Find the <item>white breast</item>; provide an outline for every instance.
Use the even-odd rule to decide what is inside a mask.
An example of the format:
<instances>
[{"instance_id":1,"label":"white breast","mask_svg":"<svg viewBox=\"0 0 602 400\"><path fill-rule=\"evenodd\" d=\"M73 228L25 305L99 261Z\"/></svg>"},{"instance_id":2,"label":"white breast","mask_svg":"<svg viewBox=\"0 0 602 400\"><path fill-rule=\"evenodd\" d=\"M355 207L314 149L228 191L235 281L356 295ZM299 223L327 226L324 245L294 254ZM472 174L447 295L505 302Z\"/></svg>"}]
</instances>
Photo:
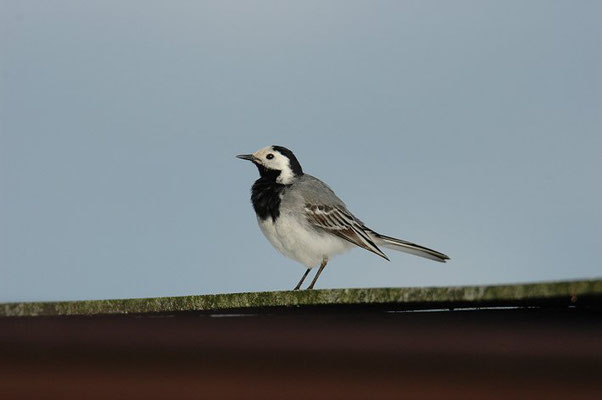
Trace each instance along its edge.
<instances>
[{"instance_id":1,"label":"white breast","mask_svg":"<svg viewBox=\"0 0 602 400\"><path fill-rule=\"evenodd\" d=\"M306 268L312 268L320 264L324 258L330 259L333 256L354 247L351 243L334 235L326 233L321 233L313 229L304 221L291 214L281 214L274 223L270 217L261 221L258 217L258 223L262 232L274 247L284 255L303 264Z\"/></svg>"}]
</instances>

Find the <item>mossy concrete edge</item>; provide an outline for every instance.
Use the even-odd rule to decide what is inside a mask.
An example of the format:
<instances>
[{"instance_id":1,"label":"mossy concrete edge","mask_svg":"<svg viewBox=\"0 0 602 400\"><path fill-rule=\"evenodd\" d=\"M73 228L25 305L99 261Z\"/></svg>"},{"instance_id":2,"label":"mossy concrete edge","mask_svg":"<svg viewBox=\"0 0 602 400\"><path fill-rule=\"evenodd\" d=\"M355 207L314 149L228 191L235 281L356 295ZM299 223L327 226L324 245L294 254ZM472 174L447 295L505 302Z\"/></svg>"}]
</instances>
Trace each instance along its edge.
<instances>
[{"instance_id":1,"label":"mossy concrete edge","mask_svg":"<svg viewBox=\"0 0 602 400\"><path fill-rule=\"evenodd\" d=\"M89 315L145 313L163 313L187 311L202 311L206 312L276 307L291 307L321 305L347 305L356 304L363 305L386 304L419 304L423 306L433 304L454 306L454 304L471 305L503 303L525 301L539 299L562 299L575 303L582 296L602 298L602 279L502 285L442 287L386 288L323 289L319 290L256 292L168 297L100 300L51 302L0 303L0 317Z\"/></svg>"}]
</instances>

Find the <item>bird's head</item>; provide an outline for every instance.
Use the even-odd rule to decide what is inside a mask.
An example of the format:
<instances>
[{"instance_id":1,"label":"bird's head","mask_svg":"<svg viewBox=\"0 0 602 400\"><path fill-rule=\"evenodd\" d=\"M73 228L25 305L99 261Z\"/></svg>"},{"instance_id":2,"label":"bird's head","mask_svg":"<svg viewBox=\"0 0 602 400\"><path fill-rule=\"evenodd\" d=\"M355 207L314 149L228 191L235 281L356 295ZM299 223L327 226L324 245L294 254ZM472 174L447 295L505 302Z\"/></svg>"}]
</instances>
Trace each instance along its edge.
<instances>
[{"instance_id":1,"label":"bird's head","mask_svg":"<svg viewBox=\"0 0 602 400\"><path fill-rule=\"evenodd\" d=\"M303 171L301 166L294 154L288 149L284 147L275 145L269 146L259 150L252 154L238 155L237 158L251 161L256 165L262 178L272 180L280 184L286 185L290 184L298 177L303 175Z\"/></svg>"}]
</instances>

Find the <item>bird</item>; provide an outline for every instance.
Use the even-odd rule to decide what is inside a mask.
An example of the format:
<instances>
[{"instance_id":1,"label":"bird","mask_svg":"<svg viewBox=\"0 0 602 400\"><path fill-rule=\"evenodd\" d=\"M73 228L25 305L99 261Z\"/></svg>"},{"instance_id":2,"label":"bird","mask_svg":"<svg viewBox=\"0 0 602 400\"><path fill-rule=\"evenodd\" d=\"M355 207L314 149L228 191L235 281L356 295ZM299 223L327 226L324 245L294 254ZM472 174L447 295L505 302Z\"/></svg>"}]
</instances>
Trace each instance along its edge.
<instances>
[{"instance_id":1,"label":"bird","mask_svg":"<svg viewBox=\"0 0 602 400\"><path fill-rule=\"evenodd\" d=\"M369 251L389 261L387 255L381 251L380 246L408 253L441 262L446 262L450 258L442 253L407 241L380 234L369 228L349 211L346 205L327 184L315 177L304 172L296 156L287 147L272 145L263 148L251 154L240 154L237 158L250 161L257 167L260 177L253 184L251 190L251 200L261 232L276 249L286 256L300 263L307 268L300 280L293 290L299 290L310 271L319 265L319 269L307 289L313 289L317 280L331 258L354 247L359 247Z\"/></svg>"}]
</instances>

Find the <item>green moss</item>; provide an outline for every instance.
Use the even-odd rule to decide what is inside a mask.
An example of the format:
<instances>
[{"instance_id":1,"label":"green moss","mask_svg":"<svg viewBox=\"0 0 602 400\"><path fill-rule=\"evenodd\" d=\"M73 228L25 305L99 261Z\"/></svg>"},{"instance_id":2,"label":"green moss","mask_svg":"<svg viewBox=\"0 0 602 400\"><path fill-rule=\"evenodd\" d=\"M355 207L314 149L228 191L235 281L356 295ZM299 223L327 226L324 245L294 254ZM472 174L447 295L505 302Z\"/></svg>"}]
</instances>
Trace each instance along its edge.
<instances>
[{"instance_id":1,"label":"green moss","mask_svg":"<svg viewBox=\"0 0 602 400\"><path fill-rule=\"evenodd\" d=\"M52 302L8 303L0 304L0 317L25 316L82 315L143 313L165 313L183 311L220 311L275 307L294 307L308 305L350 305L390 304L401 308L456 307L514 303L537 299L557 300L574 303L583 297L602 298L602 280L578 281L484 286L405 288L331 289L321 290L258 292L192 296L129 299Z\"/></svg>"}]
</instances>

